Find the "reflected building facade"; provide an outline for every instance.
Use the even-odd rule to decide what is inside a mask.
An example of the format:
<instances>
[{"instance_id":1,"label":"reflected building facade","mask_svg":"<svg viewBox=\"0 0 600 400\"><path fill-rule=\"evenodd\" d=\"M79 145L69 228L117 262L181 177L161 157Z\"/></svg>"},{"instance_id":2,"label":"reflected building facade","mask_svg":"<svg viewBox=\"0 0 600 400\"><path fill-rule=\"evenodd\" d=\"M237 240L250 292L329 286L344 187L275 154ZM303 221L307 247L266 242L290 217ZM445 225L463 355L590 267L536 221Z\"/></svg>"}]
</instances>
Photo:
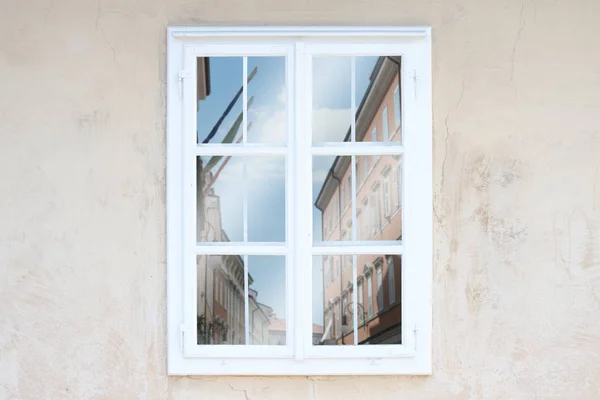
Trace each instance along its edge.
<instances>
[{"instance_id":1,"label":"reflected building facade","mask_svg":"<svg viewBox=\"0 0 600 400\"><path fill-rule=\"evenodd\" d=\"M245 271L243 257L239 255L198 255L196 259L197 275L197 343L214 345L223 344L246 344L246 327L244 277ZM197 208L196 237L199 242L230 242L223 226L221 200L214 187L220 171L229 161L228 156L222 159L217 172L213 172L211 168L205 168L204 161L198 156L196 167ZM250 344L268 344L270 320L274 315L273 310L268 306L258 302L258 292L252 289L253 277L248 273L248 336ZM197 88L199 109L203 102L211 93L210 75L209 71L210 63L208 58L198 58L198 84Z\"/></svg>"},{"instance_id":2,"label":"reflected building facade","mask_svg":"<svg viewBox=\"0 0 600 400\"><path fill-rule=\"evenodd\" d=\"M353 256L322 256L323 306L323 325L325 329L320 344L353 344L353 298L355 291L357 300L358 344L401 344L401 327L402 319L401 306L402 268L400 255L357 255L357 286L353 286ZM356 231L356 240L399 240L402 236L402 160L400 156L356 156L352 167L352 157L337 157L327 175L314 205L321 211L321 230L323 241L352 240L354 227ZM367 142L402 141L400 82L400 57L379 57L370 76L370 82L356 113L356 141ZM352 224L352 169L356 178L356 228Z\"/></svg>"}]
</instances>

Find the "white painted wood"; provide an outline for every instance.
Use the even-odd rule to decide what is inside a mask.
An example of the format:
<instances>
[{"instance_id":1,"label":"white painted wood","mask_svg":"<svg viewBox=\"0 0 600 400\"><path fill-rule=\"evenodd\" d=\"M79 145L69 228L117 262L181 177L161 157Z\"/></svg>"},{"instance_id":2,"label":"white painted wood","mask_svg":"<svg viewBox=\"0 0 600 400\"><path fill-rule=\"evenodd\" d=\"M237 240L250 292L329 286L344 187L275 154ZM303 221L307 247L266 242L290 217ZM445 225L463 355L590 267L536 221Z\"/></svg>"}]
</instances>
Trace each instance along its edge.
<instances>
[{"instance_id":1,"label":"white painted wood","mask_svg":"<svg viewBox=\"0 0 600 400\"><path fill-rule=\"evenodd\" d=\"M199 255L203 254L228 255L278 255L282 256L290 253L289 247L282 243L260 242L253 243L235 242L207 242L205 243L198 243L194 249L194 253Z\"/></svg>"},{"instance_id":2,"label":"white painted wood","mask_svg":"<svg viewBox=\"0 0 600 400\"><path fill-rule=\"evenodd\" d=\"M196 155L203 156L212 156L216 155L231 156L249 156L272 155L285 155L288 153L289 149L285 147L259 143L247 143L245 144L198 144L196 147Z\"/></svg>"},{"instance_id":3,"label":"white painted wood","mask_svg":"<svg viewBox=\"0 0 600 400\"><path fill-rule=\"evenodd\" d=\"M338 155L342 156L359 155L398 155L404 152L404 147L397 142L359 142L357 143L343 142L337 143L316 143L312 145L311 152L312 155Z\"/></svg>"},{"instance_id":4,"label":"white painted wood","mask_svg":"<svg viewBox=\"0 0 600 400\"><path fill-rule=\"evenodd\" d=\"M357 37L361 38L370 37L398 37L402 38L417 37L427 37L430 33L430 27L426 26L401 27L391 26L342 26L338 27L326 26L259 27L203 27L173 26L168 29L169 34L175 38L211 38L234 37L264 37L268 38L279 37L315 37L319 38L328 37L338 38L351 37Z\"/></svg>"}]
</instances>

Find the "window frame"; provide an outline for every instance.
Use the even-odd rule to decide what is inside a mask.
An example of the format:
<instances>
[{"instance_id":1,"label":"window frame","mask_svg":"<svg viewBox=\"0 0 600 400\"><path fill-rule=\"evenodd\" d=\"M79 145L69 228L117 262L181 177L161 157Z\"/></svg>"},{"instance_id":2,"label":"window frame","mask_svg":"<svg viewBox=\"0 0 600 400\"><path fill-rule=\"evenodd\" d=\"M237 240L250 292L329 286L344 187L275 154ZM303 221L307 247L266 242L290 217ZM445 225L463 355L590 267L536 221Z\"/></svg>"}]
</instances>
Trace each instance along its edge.
<instances>
[{"instance_id":1,"label":"window frame","mask_svg":"<svg viewBox=\"0 0 600 400\"><path fill-rule=\"evenodd\" d=\"M168 322L168 375L257 375L310 375L382 375L395 374L426 375L431 373L432 209L432 188L431 31L429 27L169 27L167 31L167 294ZM402 182L412 190L409 197L403 189L403 225L409 227L410 235L405 234L402 242L403 254L406 266L418 264L419 268L402 268L402 280L412 282L402 289L403 316L403 345L379 346L336 346L320 353L311 347L312 323L305 318L311 313L307 304L293 302L294 319L305 323L288 326L290 338L294 339L293 346L272 346L266 354L261 346L203 346L201 351L189 351L187 344L193 343L192 328L185 318L186 310L195 299L182 292L188 275L185 259L189 254L183 251L185 242L195 238L185 227L182 209L187 207L185 198L190 189L187 184L193 171L182 159L187 154L195 155L196 147L188 148L184 133L189 131L185 116L196 112L190 94L195 66L190 61L199 47L211 55L222 50L225 43L233 43L248 56L247 46L258 46L288 52L288 62L292 57L299 66L304 63L310 46L335 55L386 54L389 47L401 48L403 56L408 58L408 70L403 68L401 93L415 93L415 98L411 100L412 110L401 110L403 129L414 134L403 133L404 149L412 149L419 157L403 157ZM308 271L297 269L292 271L294 284L287 296L296 299L294 292L310 286ZM286 154L291 158L300 156L305 149L299 138L293 143L288 141L287 146L298 148ZM304 132L306 123L296 117L293 128L298 132ZM299 71L294 71L294 87L304 80ZM294 170L294 179L307 180L306 175ZM293 254L285 253L298 264L299 248ZM287 96L297 101L301 88ZM301 115L304 104L294 104L295 110ZM378 245L372 245L371 251L377 252ZM403 309L406 303L411 303L411 309ZM300 233L311 235L299 226ZM288 234L287 244L295 239ZM239 249L234 254L247 254ZM233 347L237 354L229 353Z\"/></svg>"}]
</instances>

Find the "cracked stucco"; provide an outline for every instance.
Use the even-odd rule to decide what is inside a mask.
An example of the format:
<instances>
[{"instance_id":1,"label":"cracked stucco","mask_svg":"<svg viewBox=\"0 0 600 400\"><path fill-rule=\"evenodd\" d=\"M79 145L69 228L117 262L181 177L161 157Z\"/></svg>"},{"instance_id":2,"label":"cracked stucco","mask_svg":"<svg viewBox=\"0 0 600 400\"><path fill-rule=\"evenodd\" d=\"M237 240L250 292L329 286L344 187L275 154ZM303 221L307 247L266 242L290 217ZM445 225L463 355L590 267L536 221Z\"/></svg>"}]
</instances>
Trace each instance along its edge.
<instances>
[{"instance_id":1,"label":"cracked stucco","mask_svg":"<svg viewBox=\"0 0 600 400\"><path fill-rule=\"evenodd\" d=\"M405 0L285 0L224 1L150 0L32 0L6 3L0 16L0 166L0 399L251 399L557 399L590 400L600 398L600 231L600 45L599 2L591 0L427 1ZM424 24L433 26L434 196L434 374L430 377L317 377L313 378L227 377L166 377L165 302L165 26L169 24Z\"/></svg>"}]
</instances>

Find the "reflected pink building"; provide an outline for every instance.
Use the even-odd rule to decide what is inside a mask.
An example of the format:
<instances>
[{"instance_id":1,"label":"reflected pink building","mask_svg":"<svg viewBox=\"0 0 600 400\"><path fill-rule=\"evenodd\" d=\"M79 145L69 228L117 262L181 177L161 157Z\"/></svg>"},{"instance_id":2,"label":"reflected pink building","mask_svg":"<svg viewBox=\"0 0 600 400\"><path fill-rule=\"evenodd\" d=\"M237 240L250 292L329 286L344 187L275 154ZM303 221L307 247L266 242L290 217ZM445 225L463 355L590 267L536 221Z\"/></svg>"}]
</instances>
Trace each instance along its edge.
<instances>
[{"instance_id":1,"label":"reflected pink building","mask_svg":"<svg viewBox=\"0 0 600 400\"><path fill-rule=\"evenodd\" d=\"M382 255L357 255L357 287L353 287L352 256L323 256L324 341L328 343L353 344L353 297L356 290L358 309L358 344L401 343L401 257L382 254ZM357 199L356 208L356 240L399 240L402 235L402 176L401 171L402 161L400 156L357 156L353 168L356 178ZM402 141L400 83L400 57L380 57L374 68L369 86L357 111L356 128L356 141ZM322 212L322 236L324 241L352 240L351 157L337 157L327 176L315 204Z\"/></svg>"}]
</instances>

